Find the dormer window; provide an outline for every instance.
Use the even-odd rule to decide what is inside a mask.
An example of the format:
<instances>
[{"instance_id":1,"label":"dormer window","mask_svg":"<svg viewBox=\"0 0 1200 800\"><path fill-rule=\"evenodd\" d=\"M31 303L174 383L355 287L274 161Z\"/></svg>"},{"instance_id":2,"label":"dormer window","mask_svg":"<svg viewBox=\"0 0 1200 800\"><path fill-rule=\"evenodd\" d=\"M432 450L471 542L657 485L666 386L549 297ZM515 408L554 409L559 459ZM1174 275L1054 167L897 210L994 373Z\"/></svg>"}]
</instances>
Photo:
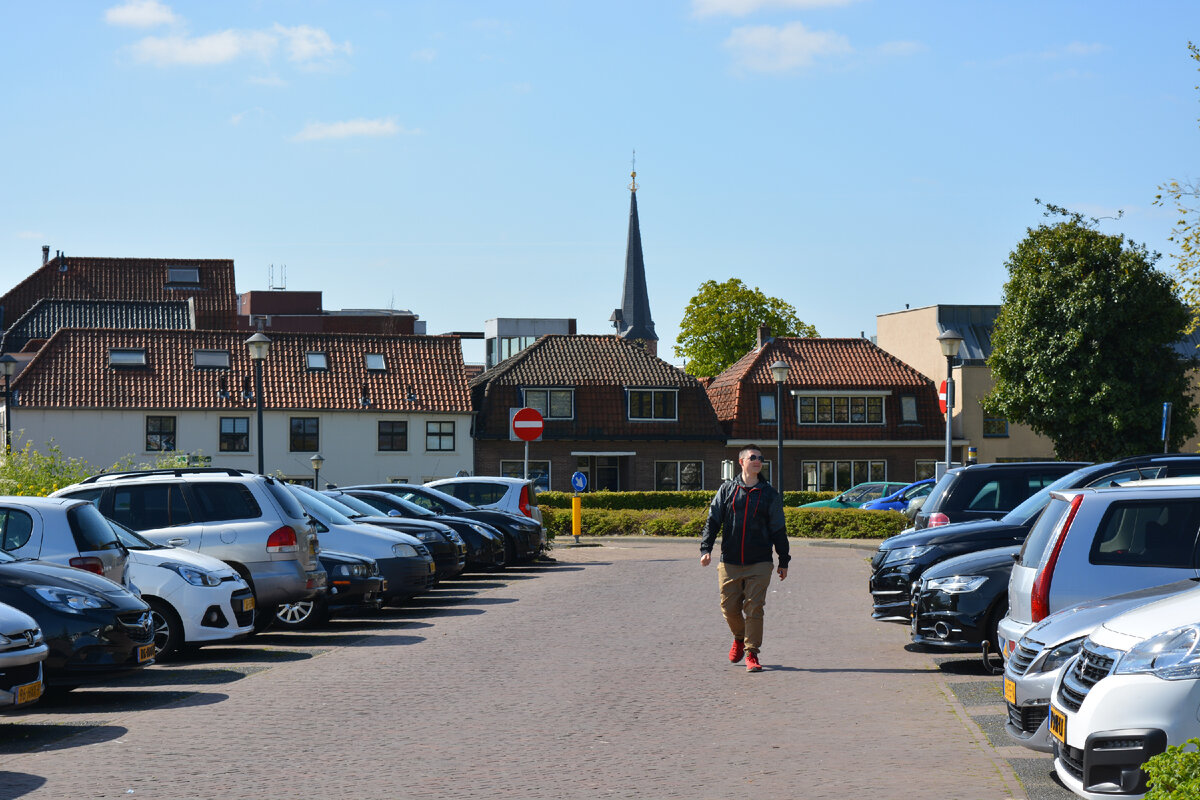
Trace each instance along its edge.
<instances>
[{"instance_id":1,"label":"dormer window","mask_svg":"<svg viewBox=\"0 0 1200 800\"><path fill-rule=\"evenodd\" d=\"M306 363L309 370L316 371L321 371L328 370L328 361L326 352L306 352Z\"/></svg>"},{"instance_id":2,"label":"dormer window","mask_svg":"<svg viewBox=\"0 0 1200 800\"><path fill-rule=\"evenodd\" d=\"M109 353L109 366L114 367L133 368L147 366L146 349L119 348L110 348Z\"/></svg>"},{"instance_id":3,"label":"dormer window","mask_svg":"<svg viewBox=\"0 0 1200 800\"><path fill-rule=\"evenodd\" d=\"M230 355L228 350L211 350L197 349L193 351L194 368L199 369L230 369Z\"/></svg>"},{"instance_id":4,"label":"dormer window","mask_svg":"<svg viewBox=\"0 0 1200 800\"><path fill-rule=\"evenodd\" d=\"M200 282L199 275L199 269L194 267L168 267L168 286L177 286L181 287L186 286L194 287L199 286Z\"/></svg>"},{"instance_id":5,"label":"dormer window","mask_svg":"<svg viewBox=\"0 0 1200 800\"><path fill-rule=\"evenodd\" d=\"M386 371L386 360L384 354L372 353L368 353L364 355L365 368L370 371Z\"/></svg>"},{"instance_id":6,"label":"dormer window","mask_svg":"<svg viewBox=\"0 0 1200 800\"><path fill-rule=\"evenodd\" d=\"M628 389L628 419L632 421L677 421L677 397L678 391L674 389Z\"/></svg>"}]
</instances>

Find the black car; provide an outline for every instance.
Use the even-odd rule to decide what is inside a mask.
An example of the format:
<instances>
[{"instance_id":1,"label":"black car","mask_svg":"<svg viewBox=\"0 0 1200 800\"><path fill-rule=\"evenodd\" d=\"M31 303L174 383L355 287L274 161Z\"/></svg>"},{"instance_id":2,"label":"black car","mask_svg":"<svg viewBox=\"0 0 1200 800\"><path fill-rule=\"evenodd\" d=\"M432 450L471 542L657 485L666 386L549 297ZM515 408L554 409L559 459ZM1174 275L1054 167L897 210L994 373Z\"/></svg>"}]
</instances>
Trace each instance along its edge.
<instances>
[{"instance_id":1,"label":"black car","mask_svg":"<svg viewBox=\"0 0 1200 800\"><path fill-rule=\"evenodd\" d=\"M114 676L142 668L153 663L155 654L154 633L149 606L120 585L83 570L42 561L18 560L0 550L0 601L22 611L38 622L50 651L43 665L46 686L66 688L103 681Z\"/></svg>"},{"instance_id":2,"label":"black car","mask_svg":"<svg viewBox=\"0 0 1200 800\"><path fill-rule=\"evenodd\" d=\"M989 641L991 653L998 652L996 627L1006 611L1009 579L1020 546L1009 546L981 551L951 558L933 566L924 573L913 596L911 629L913 643L940 650L969 651L979 650L983 641Z\"/></svg>"},{"instance_id":3,"label":"black car","mask_svg":"<svg viewBox=\"0 0 1200 800\"><path fill-rule=\"evenodd\" d=\"M1087 465L1086 462L1002 462L998 463L978 464L950 469L937 481L914 518L914 528L919 529L959 522L999 519L1031 495L1068 473Z\"/></svg>"},{"instance_id":4,"label":"black car","mask_svg":"<svg viewBox=\"0 0 1200 800\"><path fill-rule=\"evenodd\" d=\"M878 620L908 623L910 619L910 599L913 585L930 566L957 555L1022 543L1050 500L1050 491L1161 477L1200 474L1200 455L1161 454L1135 457L1078 468L1038 491L1000 519L958 523L905 532L884 540L872 557L869 587L873 602L872 616Z\"/></svg>"},{"instance_id":5,"label":"black car","mask_svg":"<svg viewBox=\"0 0 1200 800\"><path fill-rule=\"evenodd\" d=\"M326 550L321 550L318 557L328 576L327 593L314 599L281 605L276 611L276 623L286 628L305 628L324 624L333 614L377 611L382 607L387 583L374 560L366 557Z\"/></svg>"},{"instance_id":6,"label":"black car","mask_svg":"<svg viewBox=\"0 0 1200 800\"><path fill-rule=\"evenodd\" d=\"M465 543L452 528L439 522L404 518L397 513L390 516L372 503L341 490L334 489L321 492L354 512L346 515L354 522L375 525L407 533L419 539L434 559L437 570L434 577L435 583L462 573L466 566L467 549ZM385 502L388 496L381 496Z\"/></svg>"},{"instance_id":7,"label":"black car","mask_svg":"<svg viewBox=\"0 0 1200 800\"><path fill-rule=\"evenodd\" d=\"M531 518L516 516L501 510L478 508L454 496L435 488L408 484L375 484L356 486L347 488L378 491L390 493L439 515L445 515L479 521L495 528L504 535L508 563L528 562L536 559L541 552L542 534L541 525Z\"/></svg>"}]
</instances>

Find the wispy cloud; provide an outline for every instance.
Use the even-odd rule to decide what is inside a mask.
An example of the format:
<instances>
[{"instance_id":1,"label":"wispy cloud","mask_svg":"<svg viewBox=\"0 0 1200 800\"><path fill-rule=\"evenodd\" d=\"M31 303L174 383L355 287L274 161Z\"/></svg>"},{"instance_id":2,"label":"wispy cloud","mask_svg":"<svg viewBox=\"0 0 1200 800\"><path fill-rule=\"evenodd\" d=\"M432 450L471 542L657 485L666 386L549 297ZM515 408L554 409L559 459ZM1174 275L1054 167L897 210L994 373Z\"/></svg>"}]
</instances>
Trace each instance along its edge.
<instances>
[{"instance_id":1,"label":"wispy cloud","mask_svg":"<svg viewBox=\"0 0 1200 800\"><path fill-rule=\"evenodd\" d=\"M146 37L133 45L132 52L137 60L157 66L183 65L188 66L209 66L229 63L244 57L255 57L264 61L268 61L278 45L278 39L264 32L227 30L221 32L195 37L176 35L160 37Z\"/></svg>"},{"instance_id":2,"label":"wispy cloud","mask_svg":"<svg viewBox=\"0 0 1200 800\"><path fill-rule=\"evenodd\" d=\"M111 7L105 11L105 19L108 24L127 27L145 28L178 23L179 19L168 6L153 0L129 0L122 5Z\"/></svg>"},{"instance_id":3,"label":"wispy cloud","mask_svg":"<svg viewBox=\"0 0 1200 800\"><path fill-rule=\"evenodd\" d=\"M341 53L349 55L353 52L348 41L339 45L334 43L329 34L324 30L305 25L289 28L276 24L273 31L282 38L290 61L298 63L310 63L329 59Z\"/></svg>"},{"instance_id":4,"label":"wispy cloud","mask_svg":"<svg viewBox=\"0 0 1200 800\"><path fill-rule=\"evenodd\" d=\"M46 238L42 233L34 231L21 231L16 234L17 238L25 240L37 240Z\"/></svg>"},{"instance_id":5,"label":"wispy cloud","mask_svg":"<svg viewBox=\"0 0 1200 800\"><path fill-rule=\"evenodd\" d=\"M269 75L253 76L247 79L247 82L253 85L275 88L285 87L288 86L288 82L279 76L274 74L267 74Z\"/></svg>"},{"instance_id":6,"label":"wispy cloud","mask_svg":"<svg viewBox=\"0 0 1200 800\"><path fill-rule=\"evenodd\" d=\"M330 123L318 122L309 123L298 133L292 137L293 141L301 142L358 137L382 137L403 134L417 134L421 132L416 129L406 129L396 123L394 119L367 119L360 118Z\"/></svg>"},{"instance_id":7,"label":"wispy cloud","mask_svg":"<svg viewBox=\"0 0 1200 800\"><path fill-rule=\"evenodd\" d=\"M255 107L244 111L233 114L230 118L230 124L235 126L239 125L243 121L248 118L261 118L264 114L264 110L260 107Z\"/></svg>"},{"instance_id":8,"label":"wispy cloud","mask_svg":"<svg viewBox=\"0 0 1200 800\"><path fill-rule=\"evenodd\" d=\"M411 53L411 59L415 61L430 62L434 61L437 56L437 51L433 48L424 48Z\"/></svg>"},{"instance_id":9,"label":"wispy cloud","mask_svg":"<svg viewBox=\"0 0 1200 800\"><path fill-rule=\"evenodd\" d=\"M809 31L802 23L796 22L781 27L765 26L748 26L735 28L723 46L734 55L736 67L756 72L784 72L810 66L817 57L852 54L853 50L846 37L834 32Z\"/></svg>"},{"instance_id":10,"label":"wispy cloud","mask_svg":"<svg viewBox=\"0 0 1200 800\"><path fill-rule=\"evenodd\" d=\"M742 17L763 10L783 9L788 10L807 10L845 6L859 0L692 0L693 14L698 17L722 15Z\"/></svg>"}]
</instances>

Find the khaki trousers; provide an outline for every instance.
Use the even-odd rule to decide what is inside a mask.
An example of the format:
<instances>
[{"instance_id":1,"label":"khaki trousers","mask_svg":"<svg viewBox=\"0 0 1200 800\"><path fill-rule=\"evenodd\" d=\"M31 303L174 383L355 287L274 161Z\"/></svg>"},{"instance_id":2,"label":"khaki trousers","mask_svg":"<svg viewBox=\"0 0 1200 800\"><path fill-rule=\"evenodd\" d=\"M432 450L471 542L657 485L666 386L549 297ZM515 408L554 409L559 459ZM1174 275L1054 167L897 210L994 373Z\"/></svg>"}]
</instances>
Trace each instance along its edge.
<instances>
[{"instance_id":1,"label":"khaki trousers","mask_svg":"<svg viewBox=\"0 0 1200 800\"><path fill-rule=\"evenodd\" d=\"M723 560L718 567L722 612L735 640L743 640L746 650L757 653L762 645L765 598L773 570L773 563L769 561L746 565L726 564Z\"/></svg>"}]
</instances>

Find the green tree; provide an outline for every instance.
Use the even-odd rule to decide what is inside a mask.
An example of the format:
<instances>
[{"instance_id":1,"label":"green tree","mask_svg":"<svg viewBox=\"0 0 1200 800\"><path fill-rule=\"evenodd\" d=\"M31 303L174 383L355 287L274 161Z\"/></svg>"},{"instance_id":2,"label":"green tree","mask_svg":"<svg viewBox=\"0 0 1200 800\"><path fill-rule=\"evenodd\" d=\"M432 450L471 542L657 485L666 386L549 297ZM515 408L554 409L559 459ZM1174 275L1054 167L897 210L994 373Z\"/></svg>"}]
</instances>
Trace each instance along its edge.
<instances>
[{"instance_id":1,"label":"green tree","mask_svg":"<svg viewBox=\"0 0 1200 800\"><path fill-rule=\"evenodd\" d=\"M818 336L816 329L798 319L794 307L781 299L767 296L757 287L750 289L740 279L732 278L722 283L711 280L704 282L686 308L674 349L675 356L686 359L685 371L696 376L715 376L738 360L756 345L758 325L768 325L775 336Z\"/></svg>"},{"instance_id":2,"label":"green tree","mask_svg":"<svg viewBox=\"0 0 1200 800\"><path fill-rule=\"evenodd\" d=\"M1173 402L1170 444L1174 450L1195 432L1196 409L1189 392L1190 364L1178 356L1174 348L1189 320L1189 310L1177 296L1169 277L1153 268L1158 256L1120 236L1100 234L1081 216L1048 204L1046 216L1063 215L1066 220L1033 228L1009 256L1003 302L992 336L992 354L987 361L996 383L983 405L988 413L1027 425L1052 440L1059 459L1101 460L1161 450L1161 403Z\"/></svg>"},{"instance_id":3,"label":"green tree","mask_svg":"<svg viewBox=\"0 0 1200 800\"><path fill-rule=\"evenodd\" d=\"M1178 215L1170 239L1178 248L1178 252L1171 254L1175 260L1176 280L1180 295L1192 311L1187 332L1192 333L1200 324L1200 182L1193 180L1172 180L1159 186L1154 205L1166 206L1170 202ZM1188 42L1190 57L1200 63L1200 49L1194 43Z\"/></svg>"}]
</instances>

